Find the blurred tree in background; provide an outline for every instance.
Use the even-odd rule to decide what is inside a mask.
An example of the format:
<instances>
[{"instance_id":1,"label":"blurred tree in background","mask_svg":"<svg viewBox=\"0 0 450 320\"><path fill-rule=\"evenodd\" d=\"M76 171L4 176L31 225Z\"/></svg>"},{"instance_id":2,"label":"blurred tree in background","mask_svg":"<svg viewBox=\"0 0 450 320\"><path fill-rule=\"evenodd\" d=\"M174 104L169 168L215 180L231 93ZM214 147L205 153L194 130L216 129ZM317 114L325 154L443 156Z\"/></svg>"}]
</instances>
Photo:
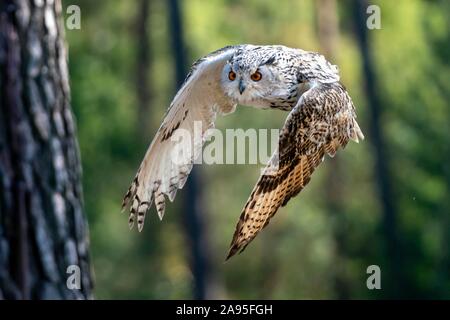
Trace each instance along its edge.
<instances>
[{"instance_id":1,"label":"blurred tree in background","mask_svg":"<svg viewBox=\"0 0 450 320\"><path fill-rule=\"evenodd\" d=\"M241 210L259 174L260 165L204 165L197 170L197 183L203 191L201 210L207 222L204 226L210 253L207 256L217 287L214 296L223 298L450 298L449 1L367 1L381 8L381 29L365 30L366 2L351 1L179 0L180 34L176 35L169 3L162 0L116 1L64 0L64 8L69 4L78 4L82 12L82 30L68 30L72 104L77 117L84 174L86 208L91 228L92 259L96 271L96 295L99 298L191 298L200 296L195 284L200 277L193 264L193 249L185 218L189 202L197 194L186 188L179 192L180 198L168 207L163 223L151 209L142 234L128 231L127 218L120 214L120 201L160 123L182 76L178 70L203 55L231 43L280 44L323 53L339 65L343 82L353 98L366 139L360 144L349 144L335 159L326 159L308 187L277 214L270 226L241 255L224 264L223 261ZM281 128L287 114L279 111L256 111L238 106L237 113L218 119L216 128ZM366 286L368 265L379 265L382 273L382 290L368 290ZM174 61L173 36L183 36L186 56L181 68ZM394 212L394 228L389 227ZM379 180L388 179L388 187ZM367 56L372 60L367 70Z\"/></svg>"},{"instance_id":2,"label":"blurred tree in background","mask_svg":"<svg viewBox=\"0 0 450 320\"><path fill-rule=\"evenodd\" d=\"M190 266L192 271L193 281L193 297L197 299L211 299L218 298L218 284L213 271L214 268L211 261L213 257L210 247L210 240L208 232L207 217L204 208L204 195L203 186L200 182L200 177L197 167L191 173L185 187L184 203L182 211L183 215L183 223L190 250ZM173 62L175 69L176 86L177 90L181 87L188 72L186 54L184 35L182 27L182 21L179 2L178 0L170 0L167 2L169 14L168 18L170 29L170 33Z\"/></svg>"}]
</instances>

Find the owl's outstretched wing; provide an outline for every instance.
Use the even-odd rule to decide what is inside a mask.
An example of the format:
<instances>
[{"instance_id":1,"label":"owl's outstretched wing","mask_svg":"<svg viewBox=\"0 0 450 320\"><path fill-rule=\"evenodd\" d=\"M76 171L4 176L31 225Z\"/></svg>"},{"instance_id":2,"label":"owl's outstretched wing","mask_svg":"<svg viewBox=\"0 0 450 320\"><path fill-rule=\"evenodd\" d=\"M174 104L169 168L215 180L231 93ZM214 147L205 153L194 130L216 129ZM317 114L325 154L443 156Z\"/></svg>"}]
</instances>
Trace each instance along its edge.
<instances>
[{"instance_id":1,"label":"owl's outstretched wing","mask_svg":"<svg viewBox=\"0 0 450 320\"><path fill-rule=\"evenodd\" d=\"M201 151L206 131L214 126L215 115L230 113L235 110L236 104L228 99L221 90L220 79L223 67L240 46L230 46L218 50L196 61L184 83L175 96L166 114L162 124L148 149L135 177L123 200L122 209L126 208L130 203L129 225L132 229L137 215L138 231L142 230L146 213L154 201L160 219L162 219L165 211L165 197L172 201L175 196L177 190L182 188L192 168L195 158ZM195 125L199 128L194 130ZM174 141L175 136L178 141Z\"/></svg>"},{"instance_id":2,"label":"owl's outstretched wing","mask_svg":"<svg viewBox=\"0 0 450 320\"><path fill-rule=\"evenodd\" d=\"M339 82L325 84L318 84L303 94L296 106L290 113L280 134L279 146L266 167L253 190L244 208L236 227L227 259L244 249L269 222L280 206L286 205L290 198L296 196L309 182L312 174L316 168L323 160L325 154L334 155L339 147L344 148L350 139L357 142L364 137L356 121L356 115L352 101L345 89Z\"/></svg>"}]
</instances>

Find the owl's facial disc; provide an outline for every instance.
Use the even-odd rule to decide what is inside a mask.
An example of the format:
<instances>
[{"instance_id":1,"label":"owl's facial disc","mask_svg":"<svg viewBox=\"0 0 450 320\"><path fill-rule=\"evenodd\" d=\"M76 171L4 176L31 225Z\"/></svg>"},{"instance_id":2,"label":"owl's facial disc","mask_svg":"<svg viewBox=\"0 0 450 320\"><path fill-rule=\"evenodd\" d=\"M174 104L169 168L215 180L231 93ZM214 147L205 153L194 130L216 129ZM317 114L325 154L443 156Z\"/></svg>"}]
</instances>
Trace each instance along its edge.
<instances>
[{"instance_id":1,"label":"owl's facial disc","mask_svg":"<svg viewBox=\"0 0 450 320\"><path fill-rule=\"evenodd\" d=\"M271 66L263 64L249 64L239 63L235 62L226 64L222 72L222 86L226 95L234 100L238 103L244 105L264 106L265 107L271 105L267 100L270 94L276 80L272 70L271 71Z\"/></svg>"},{"instance_id":2,"label":"owl's facial disc","mask_svg":"<svg viewBox=\"0 0 450 320\"><path fill-rule=\"evenodd\" d=\"M261 80L263 76L259 70L256 70L255 72L250 75L250 79L254 82L257 82ZM247 87L242 78L240 78L239 83L239 91L241 95L242 95L246 88Z\"/></svg>"}]
</instances>

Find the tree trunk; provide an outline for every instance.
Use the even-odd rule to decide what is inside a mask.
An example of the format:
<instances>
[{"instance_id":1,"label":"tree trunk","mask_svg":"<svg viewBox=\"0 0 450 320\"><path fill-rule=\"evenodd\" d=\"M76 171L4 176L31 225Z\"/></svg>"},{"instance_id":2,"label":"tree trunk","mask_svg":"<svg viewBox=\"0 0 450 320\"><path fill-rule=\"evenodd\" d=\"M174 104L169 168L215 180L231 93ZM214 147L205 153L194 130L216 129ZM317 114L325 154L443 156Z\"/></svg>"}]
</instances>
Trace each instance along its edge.
<instances>
[{"instance_id":1,"label":"tree trunk","mask_svg":"<svg viewBox=\"0 0 450 320\"><path fill-rule=\"evenodd\" d=\"M344 219L342 199L345 199L342 193L342 189L340 185L343 177L339 152L335 157L327 163L327 171L325 187L326 187L326 198L325 203L333 225L334 255L332 280L336 298L341 299L349 299L349 290L345 273L345 261L346 251L344 237L346 232ZM324 55L333 62L336 62L337 56L338 33L339 29L336 0L321 0L316 2L318 38Z\"/></svg>"},{"instance_id":2,"label":"tree trunk","mask_svg":"<svg viewBox=\"0 0 450 320\"><path fill-rule=\"evenodd\" d=\"M88 249L88 232L83 207L81 180L81 168L74 121L70 105L70 94L60 1L35 1L1 0L0 5L0 298L11 299L83 299L92 297L92 280L90 272ZM80 289L69 289L68 283L76 287L80 278Z\"/></svg>"},{"instance_id":3,"label":"tree trunk","mask_svg":"<svg viewBox=\"0 0 450 320\"><path fill-rule=\"evenodd\" d=\"M200 176L194 165L194 167L186 183L184 198L183 214L184 224L189 242L191 255L191 268L194 278L194 299L216 299L219 290L217 282L210 259L212 255L209 244L208 233L208 228L204 209L202 185L200 182ZM177 88L181 86L187 73L186 66L187 66L182 29L181 15L178 0L170 0L168 2L170 30L176 75Z\"/></svg>"},{"instance_id":4,"label":"tree trunk","mask_svg":"<svg viewBox=\"0 0 450 320\"><path fill-rule=\"evenodd\" d=\"M368 39L366 21L367 18L366 11L368 4L366 0L359 0L355 2L354 10L355 32L357 43L361 52L363 64L363 76L370 117L369 140L373 145L375 160L375 169L374 176L376 179L382 212L382 230L385 242L387 266L387 278L383 277L388 296L398 298L407 291L404 275L402 250L399 241L397 219L397 209L395 205L394 196L392 192L392 178L389 171L389 156L382 130L381 116L383 108L376 90L377 82L373 58Z\"/></svg>"},{"instance_id":5,"label":"tree trunk","mask_svg":"<svg viewBox=\"0 0 450 320\"><path fill-rule=\"evenodd\" d=\"M149 10L150 0L140 0L138 6L137 5L138 10L136 18L136 40L137 48L136 71L136 85L138 104L138 108L137 119L138 125L137 127L140 132L138 132L139 136L144 137L147 139L149 134L148 125L150 114L151 88L151 84L149 81L148 73L151 59L150 52L150 46L148 30L149 18Z\"/></svg>"}]
</instances>

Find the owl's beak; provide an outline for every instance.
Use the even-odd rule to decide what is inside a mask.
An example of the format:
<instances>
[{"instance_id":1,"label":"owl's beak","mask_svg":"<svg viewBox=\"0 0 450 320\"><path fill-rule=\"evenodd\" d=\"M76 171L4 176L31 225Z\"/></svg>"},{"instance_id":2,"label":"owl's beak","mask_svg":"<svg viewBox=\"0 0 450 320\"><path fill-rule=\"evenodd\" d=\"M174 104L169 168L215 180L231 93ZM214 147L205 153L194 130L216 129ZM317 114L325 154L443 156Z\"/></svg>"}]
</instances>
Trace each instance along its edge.
<instances>
[{"instance_id":1,"label":"owl's beak","mask_svg":"<svg viewBox=\"0 0 450 320\"><path fill-rule=\"evenodd\" d=\"M242 93L245 91L246 87L243 83L242 78L239 82L239 91L242 96Z\"/></svg>"}]
</instances>

